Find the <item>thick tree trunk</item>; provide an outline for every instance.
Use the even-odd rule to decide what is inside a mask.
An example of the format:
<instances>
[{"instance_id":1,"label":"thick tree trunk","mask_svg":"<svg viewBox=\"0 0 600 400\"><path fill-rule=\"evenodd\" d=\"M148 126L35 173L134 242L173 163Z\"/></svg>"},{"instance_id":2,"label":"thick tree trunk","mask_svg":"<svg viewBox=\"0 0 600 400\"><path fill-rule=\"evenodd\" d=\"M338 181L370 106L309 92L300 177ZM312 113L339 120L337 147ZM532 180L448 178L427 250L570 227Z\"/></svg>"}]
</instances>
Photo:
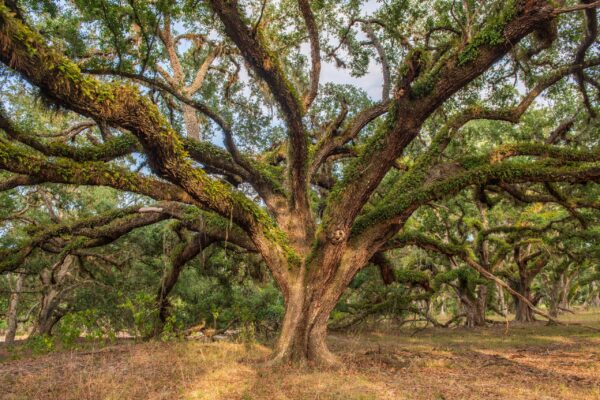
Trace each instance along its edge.
<instances>
[{"instance_id":1,"label":"thick tree trunk","mask_svg":"<svg viewBox=\"0 0 600 400\"><path fill-rule=\"evenodd\" d=\"M515 321L526 323L530 323L535 321L534 314L530 307L528 305L518 298L515 298Z\"/></svg>"},{"instance_id":2,"label":"thick tree trunk","mask_svg":"<svg viewBox=\"0 0 600 400\"><path fill-rule=\"evenodd\" d=\"M324 366L335 366L339 364L338 358L330 352L326 344L327 328L327 323L331 312L335 306L339 297L338 290L333 290L322 287L318 288L305 286L300 278L294 286L290 286L290 290L286 300L286 310L280 335L271 360L272 364L284 364L291 363L308 364Z\"/></svg>"},{"instance_id":3,"label":"thick tree trunk","mask_svg":"<svg viewBox=\"0 0 600 400\"><path fill-rule=\"evenodd\" d=\"M17 274L15 282L14 287L11 288L12 292L10 296L7 314L7 329L5 337L5 343L8 345L13 345L16 334L17 327L18 307L19 298L23 283L24 279L24 274Z\"/></svg>"}]
</instances>

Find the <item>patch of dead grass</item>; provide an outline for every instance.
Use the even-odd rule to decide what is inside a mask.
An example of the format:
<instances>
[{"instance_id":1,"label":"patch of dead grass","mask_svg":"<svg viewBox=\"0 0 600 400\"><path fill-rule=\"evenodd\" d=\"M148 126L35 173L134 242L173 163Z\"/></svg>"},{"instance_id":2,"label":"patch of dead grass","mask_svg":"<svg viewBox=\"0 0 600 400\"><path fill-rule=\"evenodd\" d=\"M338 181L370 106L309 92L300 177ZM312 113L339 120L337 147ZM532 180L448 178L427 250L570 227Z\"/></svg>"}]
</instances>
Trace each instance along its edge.
<instances>
[{"instance_id":1,"label":"patch of dead grass","mask_svg":"<svg viewBox=\"0 0 600 400\"><path fill-rule=\"evenodd\" d=\"M189 342L155 343L125 343L96 350L55 353L39 357L10 361L0 364L0 398L8 400L44 399L187 399L191 400L310 399L559 399L587 400L600 398L600 334L577 326L550 326L537 325L510 325L508 331L501 325L475 330L459 329L426 329L411 337L410 330L329 336L330 346L344 361L344 369L334 371L287 367L269 370L256 361L268 356L271 350L259 344L248 351L242 344ZM592 315L585 314L586 323L600 325L600 311Z\"/></svg>"}]
</instances>

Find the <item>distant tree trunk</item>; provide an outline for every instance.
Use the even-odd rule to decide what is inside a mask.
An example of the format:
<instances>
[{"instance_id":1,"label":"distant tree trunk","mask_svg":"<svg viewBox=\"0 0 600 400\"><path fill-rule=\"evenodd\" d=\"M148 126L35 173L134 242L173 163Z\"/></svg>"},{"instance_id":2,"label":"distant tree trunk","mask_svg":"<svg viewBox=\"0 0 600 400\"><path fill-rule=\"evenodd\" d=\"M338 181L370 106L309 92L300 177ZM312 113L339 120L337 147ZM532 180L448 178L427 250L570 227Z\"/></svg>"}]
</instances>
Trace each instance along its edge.
<instances>
[{"instance_id":1,"label":"distant tree trunk","mask_svg":"<svg viewBox=\"0 0 600 400\"><path fill-rule=\"evenodd\" d=\"M549 313L552 317L556 317L560 314L561 310L567 310L569 307L568 295L570 283L571 280L567 277L564 272L560 274L558 279L553 282L552 288L549 301L550 305L549 309Z\"/></svg>"},{"instance_id":2,"label":"distant tree trunk","mask_svg":"<svg viewBox=\"0 0 600 400\"><path fill-rule=\"evenodd\" d=\"M475 326L485 326L485 315L487 308L488 295L489 289L487 285L479 285L478 290L476 303L477 317Z\"/></svg>"},{"instance_id":3,"label":"distant tree trunk","mask_svg":"<svg viewBox=\"0 0 600 400\"><path fill-rule=\"evenodd\" d=\"M511 284L514 290L530 301L534 306L539 300L539 298L536 299L532 298L531 287L533 280L541 271L548 261L548 257L540 251L536 252L532 252L531 245L527 245L525 253L523 253L519 245L514 249L514 259L518 268L518 279L512 280ZM534 314L530 307L518 297L513 296L515 304L515 321L526 323L535 322Z\"/></svg>"},{"instance_id":4,"label":"distant tree trunk","mask_svg":"<svg viewBox=\"0 0 600 400\"><path fill-rule=\"evenodd\" d=\"M590 302L590 305L593 307L600 307L600 293L596 293Z\"/></svg>"},{"instance_id":5,"label":"distant tree trunk","mask_svg":"<svg viewBox=\"0 0 600 400\"><path fill-rule=\"evenodd\" d=\"M42 297L40 303L40 307L36 322L29 336L38 335L51 335L53 328L63 315L57 311L60 304L69 290L66 286L67 280L71 272L71 268L75 263L75 256L67 255L64 259L54 264L52 268L46 268L41 271L40 275L40 279L42 283Z\"/></svg>"},{"instance_id":6,"label":"distant tree trunk","mask_svg":"<svg viewBox=\"0 0 600 400\"><path fill-rule=\"evenodd\" d=\"M498 284L496 284L496 288L497 290L500 308L500 310L505 317L508 313L508 309L504 293L504 288Z\"/></svg>"},{"instance_id":7,"label":"distant tree trunk","mask_svg":"<svg viewBox=\"0 0 600 400\"><path fill-rule=\"evenodd\" d=\"M533 312L529 306L519 298L515 296L513 296L515 303L515 321L526 323L534 322L535 318ZM520 290L520 294L524 296L525 298L530 299L530 293L529 289L521 291Z\"/></svg>"},{"instance_id":8,"label":"distant tree trunk","mask_svg":"<svg viewBox=\"0 0 600 400\"><path fill-rule=\"evenodd\" d=\"M466 316L465 326L469 327L469 328L485 326L485 311L486 303L485 299L475 298L471 296L463 295L460 298L462 308Z\"/></svg>"},{"instance_id":9,"label":"distant tree trunk","mask_svg":"<svg viewBox=\"0 0 600 400\"><path fill-rule=\"evenodd\" d=\"M194 258L206 247L212 243L212 239L205 239L202 234L198 234L188 242L181 250L181 251L174 255L171 263L171 267L167 274L163 277L160 287L157 294L156 301L158 309L158 318L151 336L156 336L160 335L169 316L169 309L170 303L168 297L178 281L180 274L187 262Z\"/></svg>"},{"instance_id":10,"label":"distant tree trunk","mask_svg":"<svg viewBox=\"0 0 600 400\"><path fill-rule=\"evenodd\" d=\"M465 326L471 328L476 327L485 326L485 313L487 306L487 286L483 285L478 285L477 289L471 294L466 287L462 287L456 286L454 287L458 295L462 312L465 316Z\"/></svg>"},{"instance_id":11,"label":"distant tree trunk","mask_svg":"<svg viewBox=\"0 0 600 400\"><path fill-rule=\"evenodd\" d=\"M8 345L13 345L16 334L17 327L18 307L19 299L24 279L24 274L17 274L15 282L14 287L11 287L11 294L9 300L7 315L7 329L5 337L5 343Z\"/></svg>"},{"instance_id":12,"label":"distant tree trunk","mask_svg":"<svg viewBox=\"0 0 600 400\"><path fill-rule=\"evenodd\" d=\"M445 294L444 293L441 297L440 310L440 317L441 315L444 319L446 317L447 311L447 298Z\"/></svg>"}]
</instances>

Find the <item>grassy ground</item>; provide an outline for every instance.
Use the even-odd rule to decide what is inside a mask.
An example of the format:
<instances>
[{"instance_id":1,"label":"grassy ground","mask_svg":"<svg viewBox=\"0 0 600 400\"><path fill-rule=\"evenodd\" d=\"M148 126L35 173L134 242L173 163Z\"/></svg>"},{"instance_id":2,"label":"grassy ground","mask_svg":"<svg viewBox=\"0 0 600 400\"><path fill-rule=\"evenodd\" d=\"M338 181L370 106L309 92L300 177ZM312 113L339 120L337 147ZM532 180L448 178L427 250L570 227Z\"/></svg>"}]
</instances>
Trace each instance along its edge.
<instances>
[{"instance_id":1,"label":"grassy ground","mask_svg":"<svg viewBox=\"0 0 600 400\"><path fill-rule=\"evenodd\" d=\"M103 348L51 353L47 355L9 360L5 350L0 369L0 398L5 399L321 399L594 399L600 399L600 333L578 326L549 326L540 323L530 326L511 324L507 327L500 325L477 330L455 329L426 329L411 336L412 330L351 335L330 335L330 346L343 359L345 367L341 370L331 371L285 368L274 370L264 368L257 361L269 355L269 349L259 344L248 350L244 345L229 343L174 342L166 343L125 343ZM577 321L600 328L600 310L562 317L572 322Z\"/></svg>"}]
</instances>

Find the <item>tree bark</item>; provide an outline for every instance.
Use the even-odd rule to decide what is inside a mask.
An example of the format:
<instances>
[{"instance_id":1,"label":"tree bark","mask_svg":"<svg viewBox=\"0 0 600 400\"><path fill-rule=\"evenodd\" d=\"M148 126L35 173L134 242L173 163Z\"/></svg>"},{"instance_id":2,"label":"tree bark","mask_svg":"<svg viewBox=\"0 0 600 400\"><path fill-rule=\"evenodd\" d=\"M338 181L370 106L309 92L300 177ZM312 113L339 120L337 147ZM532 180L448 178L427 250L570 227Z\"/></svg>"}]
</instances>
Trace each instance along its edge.
<instances>
[{"instance_id":1,"label":"tree bark","mask_svg":"<svg viewBox=\"0 0 600 400\"><path fill-rule=\"evenodd\" d=\"M557 317L561 310L565 310L568 309L568 295L570 280L564 272L553 282L549 301L550 305L549 310L549 314L553 317Z\"/></svg>"},{"instance_id":2,"label":"tree bark","mask_svg":"<svg viewBox=\"0 0 600 400\"><path fill-rule=\"evenodd\" d=\"M305 285L304 277L299 277L290 288L289 293L286 297L286 310L280 335L271 360L271 364L285 364L292 363L325 366L336 366L340 363L338 359L328 348L326 343L327 329L327 323L331 312L335 306L343 290L333 285Z\"/></svg>"},{"instance_id":3,"label":"tree bark","mask_svg":"<svg viewBox=\"0 0 600 400\"><path fill-rule=\"evenodd\" d=\"M24 274L17 274L17 275L14 287L10 296L8 309L7 316L7 325L8 325L5 337L5 343L8 345L13 345L16 334L17 327L18 307L19 299L24 279Z\"/></svg>"},{"instance_id":4,"label":"tree bark","mask_svg":"<svg viewBox=\"0 0 600 400\"><path fill-rule=\"evenodd\" d=\"M60 319L62 315L55 313L62 297L60 292L52 289L48 294L43 297L35 327L31 335L50 336L55 325Z\"/></svg>"},{"instance_id":5,"label":"tree bark","mask_svg":"<svg viewBox=\"0 0 600 400\"><path fill-rule=\"evenodd\" d=\"M198 141L202 140L200 132L200 128L197 115L196 114L196 109L188 105L183 105L183 116L185 124L188 137L189 137Z\"/></svg>"}]
</instances>

